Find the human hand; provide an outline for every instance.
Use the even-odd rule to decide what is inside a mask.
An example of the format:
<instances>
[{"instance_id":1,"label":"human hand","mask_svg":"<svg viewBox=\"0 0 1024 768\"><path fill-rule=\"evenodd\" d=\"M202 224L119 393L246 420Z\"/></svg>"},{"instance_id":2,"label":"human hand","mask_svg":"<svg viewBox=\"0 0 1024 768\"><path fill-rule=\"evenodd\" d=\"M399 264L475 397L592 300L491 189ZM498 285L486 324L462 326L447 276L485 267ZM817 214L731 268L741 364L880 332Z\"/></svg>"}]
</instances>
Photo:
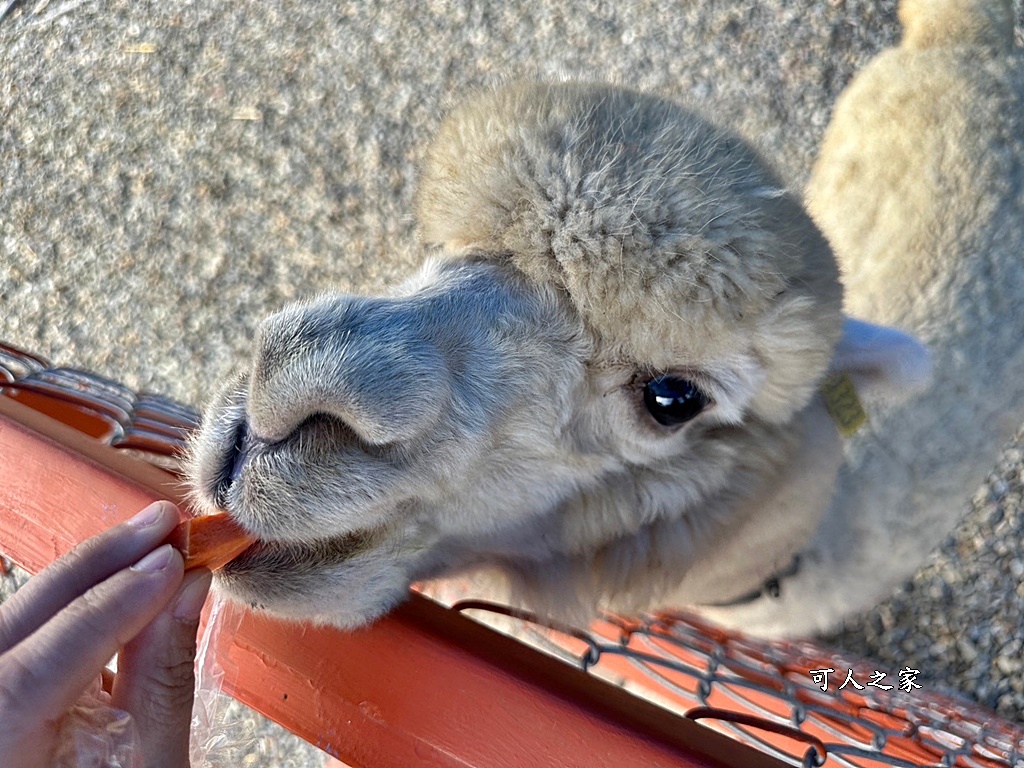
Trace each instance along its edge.
<instances>
[{"instance_id":1,"label":"human hand","mask_svg":"<svg viewBox=\"0 0 1024 768\"><path fill-rule=\"evenodd\" d=\"M35 576L0 608L0 752L6 764L27 768L51 765L63 719L113 655L119 653L117 676L112 693L112 706L130 713L136 724L145 768L181 768L188 765L188 743L194 688L194 663L199 616L212 579L209 571L202 569L185 574L181 555L168 544L161 544L181 518L176 508L166 501L149 505L129 521L88 540Z\"/></svg>"}]
</instances>

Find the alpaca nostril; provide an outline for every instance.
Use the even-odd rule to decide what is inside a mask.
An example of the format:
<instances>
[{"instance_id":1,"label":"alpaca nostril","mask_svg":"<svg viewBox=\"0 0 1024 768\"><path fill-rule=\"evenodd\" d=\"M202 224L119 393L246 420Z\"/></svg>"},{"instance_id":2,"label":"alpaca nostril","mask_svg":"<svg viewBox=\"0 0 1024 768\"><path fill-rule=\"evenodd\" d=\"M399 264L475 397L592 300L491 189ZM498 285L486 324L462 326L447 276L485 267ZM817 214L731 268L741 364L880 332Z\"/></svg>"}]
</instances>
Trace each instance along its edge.
<instances>
[{"instance_id":1,"label":"alpaca nostril","mask_svg":"<svg viewBox=\"0 0 1024 768\"><path fill-rule=\"evenodd\" d=\"M272 444L288 439L310 416L327 415L340 419L364 444L381 445L409 441L429 433L435 427L447 402L451 384L448 360L434 336L452 342L451 332L439 333L434 315L437 304L447 300L431 295L419 302L400 298L364 298L340 295L286 308L265 319L257 330L245 404L252 436L262 443Z\"/></svg>"},{"instance_id":2,"label":"alpaca nostril","mask_svg":"<svg viewBox=\"0 0 1024 768\"><path fill-rule=\"evenodd\" d=\"M223 452L213 492L215 503L221 507L227 507L230 490L243 473L246 466L268 448L282 441L272 441L261 438L251 427L247 419L243 418L235 424L230 434L221 445Z\"/></svg>"},{"instance_id":3,"label":"alpaca nostril","mask_svg":"<svg viewBox=\"0 0 1024 768\"><path fill-rule=\"evenodd\" d=\"M231 486L241 472L248 452L246 447L249 431L246 420L242 420L235 426L230 445L221 462L214 490L215 503L222 508L227 505L228 492Z\"/></svg>"},{"instance_id":4,"label":"alpaca nostril","mask_svg":"<svg viewBox=\"0 0 1024 768\"><path fill-rule=\"evenodd\" d=\"M231 467L229 477L232 483L239 475L249 452L249 430L247 422L243 420L237 426L231 451L230 456Z\"/></svg>"}]
</instances>

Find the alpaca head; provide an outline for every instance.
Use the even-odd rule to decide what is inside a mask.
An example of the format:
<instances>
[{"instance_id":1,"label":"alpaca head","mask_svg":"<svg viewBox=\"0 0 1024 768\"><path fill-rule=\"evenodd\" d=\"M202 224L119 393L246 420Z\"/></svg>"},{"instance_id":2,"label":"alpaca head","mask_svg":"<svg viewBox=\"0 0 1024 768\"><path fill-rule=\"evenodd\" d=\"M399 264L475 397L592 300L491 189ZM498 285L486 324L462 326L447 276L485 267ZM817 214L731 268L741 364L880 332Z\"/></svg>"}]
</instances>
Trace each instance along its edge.
<instances>
[{"instance_id":1,"label":"alpaca head","mask_svg":"<svg viewBox=\"0 0 1024 768\"><path fill-rule=\"evenodd\" d=\"M681 572L720 541L738 504L765 492L795 448L792 433L825 373L840 333L840 290L833 254L809 218L747 144L676 105L622 89L573 84L528 85L484 93L453 112L428 151L419 192L419 220L431 257L397 292L384 296L329 295L290 307L266 319L257 332L251 362L216 395L193 447L191 472L195 495L204 506L228 508L261 542L225 569L219 581L232 595L280 614L353 626L398 602L411 581L482 564L504 566L526 579L566 573L566 563L587 576L594 593L629 591L645 566L619 568L610 553L624 542L685 537L690 543L671 565ZM651 544L645 557L664 559Z\"/></svg>"}]
</instances>

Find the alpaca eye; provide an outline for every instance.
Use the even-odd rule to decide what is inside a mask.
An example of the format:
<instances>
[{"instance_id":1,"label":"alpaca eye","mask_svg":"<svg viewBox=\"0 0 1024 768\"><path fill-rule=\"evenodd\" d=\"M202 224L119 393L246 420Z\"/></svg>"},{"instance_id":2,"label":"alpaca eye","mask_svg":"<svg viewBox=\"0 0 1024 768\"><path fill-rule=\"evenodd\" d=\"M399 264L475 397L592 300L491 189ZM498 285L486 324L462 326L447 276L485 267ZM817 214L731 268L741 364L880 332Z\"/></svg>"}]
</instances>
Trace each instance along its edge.
<instances>
[{"instance_id":1,"label":"alpaca eye","mask_svg":"<svg viewBox=\"0 0 1024 768\"><path fill-rule=\"evenodd\" d=\"M675 426L686 422L694 418L706 408L710 401L691 381L671 376L659 376L649 381L644 388L644 404L655 420L664 426Z\"/></svg>"}]
</instances>

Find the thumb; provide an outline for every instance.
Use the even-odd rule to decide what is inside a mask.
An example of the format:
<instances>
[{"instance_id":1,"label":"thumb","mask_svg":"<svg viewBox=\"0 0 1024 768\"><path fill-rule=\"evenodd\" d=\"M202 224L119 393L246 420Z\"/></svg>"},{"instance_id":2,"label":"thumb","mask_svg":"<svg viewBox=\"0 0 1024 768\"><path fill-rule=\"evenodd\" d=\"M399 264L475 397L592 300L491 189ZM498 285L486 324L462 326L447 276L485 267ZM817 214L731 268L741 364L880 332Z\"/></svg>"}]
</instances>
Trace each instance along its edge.
<instances>
[{"instance_id":1,"label":"thumb","mask_svg":"<svg viewBox=\"0 0 1024 768\"><path fill-rule=\"evenodd\" d=\"M186 574L178 593L147 627L122 648L118 661L118 670L113 693L113 705L129 712L136 722L143 752L143 764L150 768L183 768L189 766L189 736L195 687L194 664L200 613L211 583L212 574L203 568Z\"/></svg>"}]
</instances>

